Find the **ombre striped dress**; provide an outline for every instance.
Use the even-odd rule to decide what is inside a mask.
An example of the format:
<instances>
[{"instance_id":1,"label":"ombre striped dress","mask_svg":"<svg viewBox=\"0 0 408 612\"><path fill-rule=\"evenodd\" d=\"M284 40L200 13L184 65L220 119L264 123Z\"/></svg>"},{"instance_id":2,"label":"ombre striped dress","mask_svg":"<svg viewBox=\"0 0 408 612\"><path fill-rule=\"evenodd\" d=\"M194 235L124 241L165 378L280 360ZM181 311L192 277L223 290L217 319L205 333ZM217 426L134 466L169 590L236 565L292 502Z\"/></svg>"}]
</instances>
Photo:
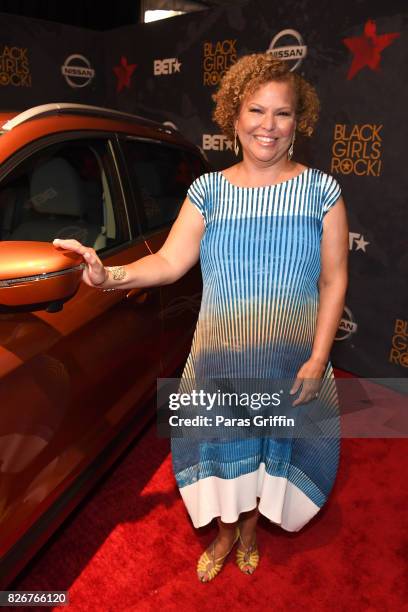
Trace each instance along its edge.
<instances>
[{"instance_id":1,"label":"ombre striped dress","mask_svg":"<svg viewBox=\"0 0 408 612\"><path fill-rule=\"evenodd\" d=\"M189 189L188 197L204 217L205 231L199 248L203 282L202 303L192 344L180 383L215 378L294 379L299 368L310 357L315 331L319 299L320 249L323 216L340 197L340 186L332 176L313 168L306 168L302 173L279 184L261 187L239 187L230 183L221 172L207 173L195 180ZM236 522L240 513L255 508L259 498L259 511L271 521L290 531L298 531L317 513L327 499L336 477L339 455L339 422L337 397L332 367L329 361L318 400L325 416L318 424L322 435L273 438L256 437L228 442L178 438L171 439L173 471L184 503L195 527L204 526L217 516L224 522ZM297 406L306 420L314 402Z\"/></svg>"}]
</instances>

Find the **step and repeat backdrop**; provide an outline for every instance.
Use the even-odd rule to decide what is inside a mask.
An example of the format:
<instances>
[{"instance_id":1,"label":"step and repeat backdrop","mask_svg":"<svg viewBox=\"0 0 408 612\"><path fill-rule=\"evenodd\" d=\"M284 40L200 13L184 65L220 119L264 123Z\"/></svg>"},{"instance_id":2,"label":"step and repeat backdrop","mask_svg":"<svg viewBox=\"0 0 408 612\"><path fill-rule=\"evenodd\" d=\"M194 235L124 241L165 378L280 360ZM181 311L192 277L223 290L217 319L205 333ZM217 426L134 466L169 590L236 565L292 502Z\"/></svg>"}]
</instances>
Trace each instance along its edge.
<instances>
[{"instance_id":1,"label":"step and repeat backdrop","mask_svg":"<svg viewBox=\"0 0 408 612\"><path fill-rule=\"evenodd\" d=\"M408 371L408 173L406 166L408 87L405 70L408 63L408 14L405 0L377 3L367 0L332 3L314 0L273 3L267 0L249 0L245 6L214 9L158 22L125 27L105 32L94 32L48 22L0 14L0 110L19 109L54 101L85 103L115 108L171 123L204 151L215 170L224 168L236 161L231 140L222 135L212 119L213 103L212 97L223 74L241 55L268 51L289 63L290 67L314 84L320 96L322 110L318 127L312 138L296 139L294 159L333 174L341 185L349 216L350 279L346 305L332 352L332 363L361 377L406 378Z\"/></svg>"}]
</instances>

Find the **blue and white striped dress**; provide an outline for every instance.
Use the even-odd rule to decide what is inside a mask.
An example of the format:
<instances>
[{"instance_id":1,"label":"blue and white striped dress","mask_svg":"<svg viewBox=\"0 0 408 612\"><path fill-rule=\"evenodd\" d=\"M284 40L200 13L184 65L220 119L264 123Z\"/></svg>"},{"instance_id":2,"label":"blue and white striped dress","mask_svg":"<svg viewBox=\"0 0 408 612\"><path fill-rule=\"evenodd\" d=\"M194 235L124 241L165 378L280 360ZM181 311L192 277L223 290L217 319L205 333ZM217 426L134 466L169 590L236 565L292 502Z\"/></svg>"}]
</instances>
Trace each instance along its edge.
<instances>
[{"instance_id":1,"label":"blue and white striped dress","mask_svg":"<svg viewBox=\"0 0 408 612\"><path fill-rule=\"evenodd\" d=\"M195 180L189 189L188 197L203 215L205 230L200 247L200 258L203 281L202 303L191 348L182 377L186 381L209 378L294 379L301 365L310 357L316 325L319 297L317 281L320 273L320 247L323 217L340 196L340 186L332 176L313 168L306 168L302 173L279 184L261 187L239 187L231 184L221 172L207 173ZM322 429L323 437L255 438L226 443L180 438L171 439L173 469L181 495L195 527L203 526L219 515L224 522L236 522L240 513L254 508L259 497L259 511L271 521L290 531L298 531L316 514L326 501L335 480L339 456L339 425L337 397L332 367L328 362L319 399L327 413ZM302 404L297 409L305 411L310 404Z\"/></svg>"}]
</instances>

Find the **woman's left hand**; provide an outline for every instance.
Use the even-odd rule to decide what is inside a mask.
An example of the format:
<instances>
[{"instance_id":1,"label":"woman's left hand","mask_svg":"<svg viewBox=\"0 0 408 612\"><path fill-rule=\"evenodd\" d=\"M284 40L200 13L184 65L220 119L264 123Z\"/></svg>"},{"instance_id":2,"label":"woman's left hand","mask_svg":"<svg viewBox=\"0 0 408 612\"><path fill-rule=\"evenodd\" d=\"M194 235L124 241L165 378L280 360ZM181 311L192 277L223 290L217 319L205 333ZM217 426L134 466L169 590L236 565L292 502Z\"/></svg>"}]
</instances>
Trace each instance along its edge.
<instances>
[{"instance_id":1,"label":"woman's left hand","mask_svg":"<svg viewBox=\"0 0 408 612\"><path fill-rule=\"evenodd\" d=\"M299 397L291 404L294 406L314 400L317 398L322 384L322 378L327 365L312 359L310 359L304 363L298 372L294 383L290 391L291 396L294 394L302 387Z\"/></svg>"}]
</instances>

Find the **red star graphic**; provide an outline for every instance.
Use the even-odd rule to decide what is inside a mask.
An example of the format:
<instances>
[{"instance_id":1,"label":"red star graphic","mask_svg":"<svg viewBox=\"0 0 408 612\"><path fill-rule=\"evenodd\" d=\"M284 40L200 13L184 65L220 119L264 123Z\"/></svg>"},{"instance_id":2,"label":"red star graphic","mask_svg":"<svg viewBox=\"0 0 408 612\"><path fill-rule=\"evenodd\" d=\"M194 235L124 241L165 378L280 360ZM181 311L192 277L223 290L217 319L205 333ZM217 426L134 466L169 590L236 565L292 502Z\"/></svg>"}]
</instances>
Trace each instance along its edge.
<instances>
[{"instance_id":1,"label":"red star graphic","mask_svg":"<svg viewBox=\"0 0 408 612\"><path fill-rule=\"evenodd\" d=\"M364 32L362 36L358 37L344 38L343 42L354 55L352 63L347 76L348 80L352 79L363 67L367 66L374 70L379 70L379 65L381 57L381 52L395 40L401 33L390 33L377 36L376 31L376 23L371 20L367 20L364 27Z\"/></svg>"},{"instance_id":2,"label":"red star graphic","mask_svg":"<svg viewBox=\"0 0 408 612\"><path fill-rule=\"evenodd\" d=\"M128 64L126 57L122 56L120 61L120 65L113 68L113 70L118 78L117 87L117 92L120 92L125 86L129 88L130 86L131 77L134 71L138 64Z\"/></svg>"}]
</instances>

